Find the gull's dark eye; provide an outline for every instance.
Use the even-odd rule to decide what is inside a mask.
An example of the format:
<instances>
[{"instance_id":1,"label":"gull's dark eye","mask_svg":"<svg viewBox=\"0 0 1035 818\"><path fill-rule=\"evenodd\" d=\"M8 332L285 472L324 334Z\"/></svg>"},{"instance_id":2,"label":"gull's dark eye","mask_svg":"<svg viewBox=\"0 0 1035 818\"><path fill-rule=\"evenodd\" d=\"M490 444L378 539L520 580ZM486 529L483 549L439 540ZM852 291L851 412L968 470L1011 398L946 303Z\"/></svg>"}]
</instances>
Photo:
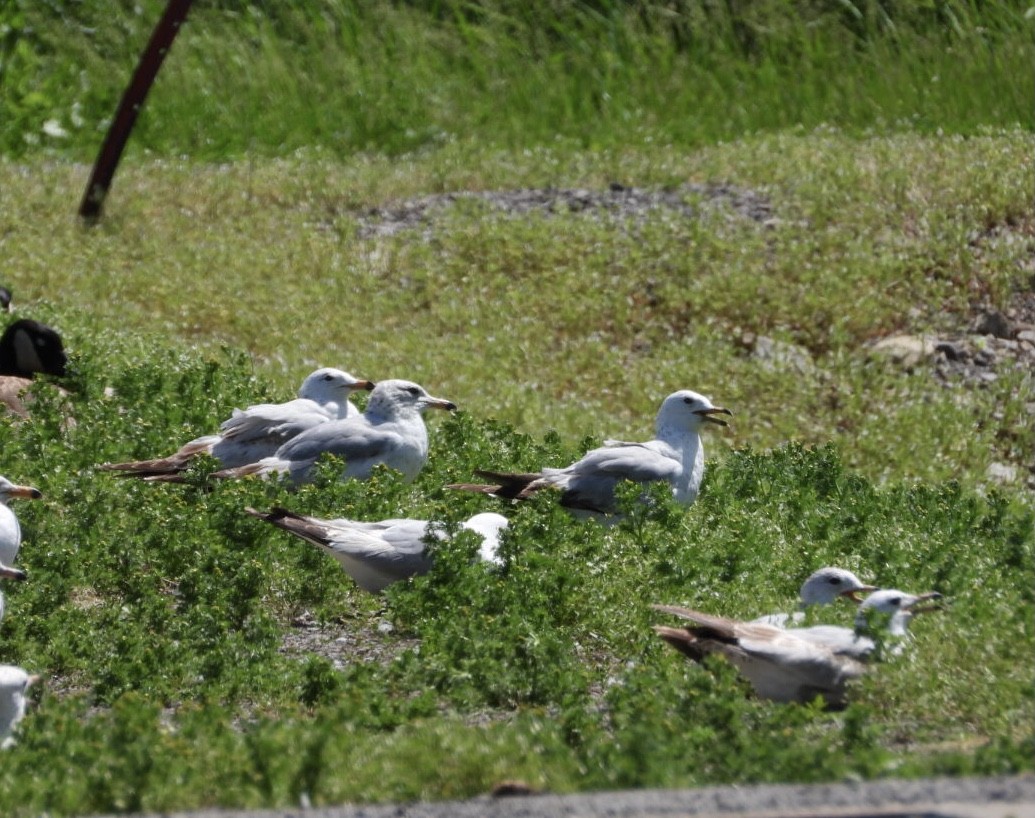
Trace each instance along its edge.
<instances>
[{"instance_id":1,"label":"gull's dark eye","mask_svg":"<svg viewBox=\"0 0 1035 818\"><path fill-rule=\"evenodd\" d=\"M837 585L841 584L841 579L838 577L833 577L829 578L828 582L833 585Z\"/></svg>"},{"instance_id":2,"label":"gull's dark eye","mask_svg":"<svg viewBox=\"0 0 1035 818\"><path fill-rule=\"evenodd\" d=\"M903 598L897 597L889 600L889 604L895 607L899 607Z\"/></svg>"},{"instance_id":3,"label":"gull's dark eye","mask_svg":"<svg viewBox=\"0 0 1035 818\"><path fill-rule=\"evenodd\" d=\"M333 380L333 376L330 374L326 374L322 377L324 381L329 381Z\"/></svg>"},{"instance_id":4,"label":"gull's dark eye","mask_svg":"<svg viewBox=\"0 0 1035 818\"><path fill-rule=\"evenodd\" d=\"M410 386L406 390L409 394L415 397L420 396L420 390L416 387Z\"/></svg>"},{"instance_id":5,"label":"gull's dark eye","mask_svg":"<svg viewBox=\"0 0 1035 818\"><path fill-rule=\"evenodd\" d=\"M689 405L693 403L692 399L688 397L684 397L683 402L688 405Z\"/></svg>"}]
</instances>

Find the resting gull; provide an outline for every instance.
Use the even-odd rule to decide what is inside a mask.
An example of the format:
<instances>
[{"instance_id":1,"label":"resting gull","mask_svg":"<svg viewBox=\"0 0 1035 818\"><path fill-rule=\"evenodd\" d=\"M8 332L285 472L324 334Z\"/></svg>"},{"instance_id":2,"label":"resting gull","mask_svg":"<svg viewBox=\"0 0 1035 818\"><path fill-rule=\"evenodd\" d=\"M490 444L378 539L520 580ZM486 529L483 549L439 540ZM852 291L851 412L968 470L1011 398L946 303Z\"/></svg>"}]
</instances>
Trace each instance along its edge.
<instances>
[{"instance_id":1,"label":"resting gull","mask_svg":"<svg viewBox=\"0 0 1035 818\"><path fill-rule=\"evenodd\" d=\"M297 484L310 480L312 467L321 455L326 453L345 458L346 464L342 478L368 479L376 465L384 465L402 473L407 482L415 479L427 461L429 445L427 431L422 415L429 407L452 411L457 407L451 401L431 396L423 387L410 381L393 379L379 382L371 393L366 409L361 415L322 424L306 431L282 445L274 455L238 468L221 470L213 475L220 478L288 473Z\"/></svg>"},{"instance_id":2,"label":"resting gull","mask_svg":"<svg viewBox=\"0 0 1035 818\"><path fill-rule=\"evenodd\" d=\"M888 651L893 656L901 652L908 637L908 627L914 615L937 608L942 595L936 591L915 595L894 589L886 589L873 592L859 607L854 628L824 625L788 629L788 633L810 642L827 647L835 653L862 661L871 660L877 648L877 644L870 634L869 618L873 612L889 618L886 624L886 635L889 642Z\"/></svg>"},{"instance_id":3,"label":"resting gull","mask_svg":"<svg viewBox=\"0 0 1035 818\"><path fill-rule=\"evenodd\" d=\"M440 540L446 536L440 524L418 519L391 519L375 522L362 522L345 519L324 520L294 513L282 508L275 508L269 512L261 512L247 507L246 512L270 523L315 545L334 557L363 590L376 594L393 583L426 573L432 568L432 558L427 552L426 539L433 537ZM478 555L486 562L498 563L499 532L507 526L507 518L495 513L479 513L462 523L461 528L474 531L484 539Z\"/></svg>"},{"instance_id":4,"label":"resting gull","mask_svg":"<svg viewBox=\"0 0 1035 818\"><path fill-rule=\"evenodd\" d=\"M877 590L876 586L865 584L851 571L835 567L824 567L814 572L805 580L800 590L800 604L803 609L815 605L829 605L845 597L857 603L863 602L858 594L862 592L871 592ZM791 613L778 613L761 617L752 621L782 627L803 622L805 618L804 609Z\"/></svg>"},{"instance_id":5,"label":"resting gull","mask_svg":"<svg viewBox=\"0 0 1035 818\"><path fill-rule=\"evenodd\" d=\"M869 611L876 611L891 617L887 632L893 636L902 636L911 616L923 610L919 603L941 597L935 592L914 596L898 591L876 591L861 606L856 630L845 628L831 628L824 638L804 634L815 629L786 629L762 623L738 621L677 606L653 605L654 609L689 620L693 624L682 628L655 626L655 630L662 639L698 663L708 654L722 654L746 677L759 697L779 702L808 702L820 695L830 707L842 707L846 702L847 684L867 671L866 661L872 657L875 642L859 633Z\"/></svg>"},{"instance_id":6,"label":"resting gull","mask_svg":"<svg viewBox=\"0 0 1035 818\"><path fill-rule=\"evenodd\" d=\"M562 491L560 503L568 509L597 515L613 513L615 488L623 479L639 483L668 482L677 502L690 505L697 497L704 472L704 454L699 430L706 421L726 427L727 423L716 415L733 415L728 409L716 406L705 396L688 389L671 393L663 402L656 416L654 439L646 442L630 442L607 440L602 447L591 450L576 462L564 468L545 468L539 473L506 473L478 470L477 475L493 480L493 484L453 484L450 488L480 492L507 499L526 499L542 488L550 487Z\"/></svg>"},{"instance_id":7,"label":"resting gull","mask_svg":"<svg viewBox=\"0 0 1035 818\"><path fill-rule=\"evenodd\" d=\"M277 404L256 404L243 410L235 409L231 417L220 424L220 433L199 437L187 443L171 456L155 459L101 465L100 470L115 471L125 476L150 477L178 474L187 469L198 455L212 455L225 469L243 466L274 454L281 445L305 431L324 423L358 415L359 411L348 399L353 391L374 389L374 382L355 378L343 370L321 367L307 376L300 387L297 399Z\"/></svg>"}]
</instances>

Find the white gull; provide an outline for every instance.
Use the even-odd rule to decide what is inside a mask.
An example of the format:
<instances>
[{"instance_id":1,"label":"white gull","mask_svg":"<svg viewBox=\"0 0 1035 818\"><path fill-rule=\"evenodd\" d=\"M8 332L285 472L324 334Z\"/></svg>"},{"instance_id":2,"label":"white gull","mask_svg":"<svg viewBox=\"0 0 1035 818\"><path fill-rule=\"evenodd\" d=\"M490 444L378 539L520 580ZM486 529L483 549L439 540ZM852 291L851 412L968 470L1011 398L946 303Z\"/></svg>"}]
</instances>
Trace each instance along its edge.
<instances>
[{"instance_id":1,"label":"white gull","mask_svg":"<svg viewBox=\"0 0 1035 818\"><path fill-rule=\"evenodd\" d=\"M746 677L759 697L779 702L808 702L820 695L831 708L845 705L848 683L865 673L875 646L874 641L849 628L830 628L824 635L814 629L786 629L762 623L740 621L670 605L653 605L654 609L689 620L693 624L682 628L655 626L654 630L663 640L698 663L709 654L723 655ZM859 630L867 620L867 610L889 615L888 634L894 637L903 637L911 615L922 610L919 603L941 597L935 592L916 596L897 591L877 591L860 606ZM804 631L814 631L811 637Z\"/></svg>"},{"instance_id":2,"label":"white gull","mask_svg":"<svg viewBox=\"0 0 1035 818\"><path fill-rule=\"evenodd\" d=\"M339 519L326 520L293 513L281 507L262 513L248 507L245 511L317 546L337 560L348 575L365 591L377 594L390 584L426 573L431 569L433 561L428 551L427 539L443 540L446 536L442 525L424 520L406 518L367 522ZM478 556L484 561L498 564L499 533L507 526L506 518L496 513L479 513L461 524L461 529L473 531L483 537Z\"/></svg>"},{"instance_id":3,"label":"white gull","mask_svg":"<svg viewBox=\"0 0 1035 818\"><path fill-rule=\"evenodd\" d=\"M639 483L668 482L676 501L683 504L693 503L698 495L704 472L704 453L699 431L706 422L727 426L718 414L732 415L730 410L716 406L706 397L689 389L671 393L662 403L655 420L655 439L644 442L605 441L604 445L590 451L573 464L563 468L545 468L536 473L509 473L478 470L476 474L490 480L493 484L453 484L450 488L480 492L507 499L526 499L543 487L561 490L561 505L569 509L598 515L613 513L616 487L623 479Z\"/></svg>"},{"instance_id":4,"label":"white gull","mask_svg":"<svg viewBox=\"0 0 1035 818\"><path fill-rule=\"evenodd\" d=\"M356 378L348 373L335 368L320 368L305 378L298 392L298 398L284 403L252 405L243 410L235 409L230 418L222 422L218 434L202 436L188 442L172 455L158 459L102 464L99 469L118 472L123 475L149 478L178 474L186 470L198 456L203 454L213 456L224 469L248 464L274 454L281 445L303 432L321 424L357 415L359 411L348 399L353 391L374 388L373 382Z\"/></svg>"},{"instance_id":5,"label":"white gull","mask_svg":"<svg viewBox=\"0 0 1035 818\"><path fill-rule=\"evenodd\" d=\"M21 546L22 536L19 522L14 512L8 505L11 499L19 498L34 499L40 499L43 495L38 489L30 486L15 484L7 478L0 476L0 566L13 567Z\"/></svg>"},{"instance_id":6,"label":"white gull","mask_svg":"<svg viewBox=\"0 0 1035 818\"><path fill-rule=\"evenodd\" d=\"M858 593L876 591L876 586L865 584L852 571L835 567L824 567L814 572L805 580L800 590L800 603L802 609L812 606L830 605L842 598L847 598L857 603L862 601ZM803 622L805 618L804 609L790 613L778 613L756 618L754 622L782 627Z\"/></svg>"},{"instance_id":7,"label":"white gull","mask_svg":"<svg viewBox=\"0 0 1035 818\"><path fill-rule=\"evenodd\" d=\"M5 749L15 744L11 733L24 716L26 704L26 693L29 687L39 681L38 676L28 674L24 669L11 665L0 665L0 740L0 747Z\"/></svg>"},{"instance_id":8,"label":"white gull","mask_svg":"<svg viewBox=\"0 0 1035 818\"><path fill-rule=\"evenodd\" d=\"M423 387L408 380L382 380L372 391L365 410L361 415L319 425L286 442L274 455L244 466L214 472L215 477L225 478L288 473L296 483L307 482L317 459L325 453L345 458L346 464L342 478L368 479L376 465L383 465L402 473L407 482L415 479L427 461L429 446L427 431L422 415L429 407L451 411L457 408L451 401L431 396Z\"/></svg>"}]
</instances>

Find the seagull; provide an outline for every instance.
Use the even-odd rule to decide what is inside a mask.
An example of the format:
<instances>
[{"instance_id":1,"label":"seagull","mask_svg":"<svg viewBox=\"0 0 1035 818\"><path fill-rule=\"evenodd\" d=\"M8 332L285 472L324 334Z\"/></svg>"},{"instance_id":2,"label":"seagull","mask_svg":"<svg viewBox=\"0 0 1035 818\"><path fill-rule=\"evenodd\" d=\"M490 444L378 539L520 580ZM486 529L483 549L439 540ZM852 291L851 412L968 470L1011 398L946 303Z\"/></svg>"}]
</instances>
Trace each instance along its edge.
<instances>
[{"instance_id":1,"label":"seagull","mask_svg":"<svg viewBox=\"0 0 1035 818\"><path fill-rule=\"evenodd\" d=\"M0 337L0 402L12 413L24 418L30 416L26 404L31 402L31 396L26 394L33 383L34 375L41 374L63 377L67 374L67 357L60 334L46 324L30 319L19 319L9 325Z\"/></svg>"},{"instance_id":2,"label":"seagull","mask_svg":"<svg viewBox=\"0 0 1035 818\"><path fill-rule=\"evenodd\" d=\"M7 749L15 743L11 733L24 716L26 704L26 692L30 686L40 681L40 676L28 674L23 668L11 665L0 665L0 740L0 748Z\"/></svg>"},{"instance_id":3,"label":"seagull","mask_svg":"<svg viewBox=\"0 0 1035 818\"><path fill-rule=\"evenodd\" d=\"M323 520L298 514L279 507L267 512L246 508L247 513L266 521L319 547L338 561L344 570L365 592L378 593L390 584L426 573L432 568L432 558L427 552L426 538L442 541L446 536L440 524L418 519L389 519L377 522L361 522L344 519ZM495 513L479 513L461 524L462 529L473 531L483 537L478 556L484 561L500 565L497 553L500 532L508 525L507 518Z\"/></svg>"},{"instance_id":4,"label":"seagull","mask_svg":"<svg viewBox=\"0 0 1035 818\"><path fill-rule=\"evenodd\" d=\"M36 488L29 486L15 484L5 477L0 476L0 565L10 568L14 565L21 545L21 530L17 517L9 506L10 500L16 498L38 499L42 498L42 493Z\"/></svg>"},{"instance_id":5,"label":"seagull","mask_svg":"<svg viewBox=\"0 0 1035 818\"><path fill-rule=\"evenodd\" d=\"M561 506L599 516L614 512L614 490L623 479L643 483L662 481L670 483L675 501L689 505L697 498L704 471L704 457L700 431L704 423L727 425L717 414L733 415L730 410L716 406L706 397L689 389L671 393L662 403L655 420L655 439L642 443L607 440L602 447L591 450L576 462L564 468L545 468L539 473L505 473L479 470L475 473L495 482L491 484L452 484L450 488L479 492L507 499L526 499L542 488L549 487L561 490Z\"/></svg>"},{"instance_id":6,"label":"seagull","mask_svg":"<svg viewBox=\"0 0 1035 818\"><path fill-rule=\"evenodd\" d=\"M653 605L654 609L689 620L694 624L681 628L655 626L654 630L666 642L698 663L708 654L722 654L746 677L759 697L779 702L809 702L818 695L831 707L844 707L848 683L864 674L875 649L873 641L848 628L831 628L825 638L809 637L802 633L814 629L786 629L763 623L745 622L712 615L677 606ZM877 591L861 604L857 628L866 622L866 611L873 610L892 616L887 631L893 636L903 636L911 615L926 609L919 607L922 601L941 598L937 592L913 596L899 591ZM869 640L868 650L860 646L861 640ZM841 641L833 640L835 630Z\"/></svg>"},{"instance_id":7,"label":"seagull","mask_svg":"<svg viewBox=\"0 0 1035 818\"><path fill-rule=\"evenodd\" d=\"M393 379L379 382L371 393L366 409L361 415L318 425L283 444L274 455L238 468L225 469L214 473L215 477L224 478L287 472L297 484L310 480L312 468L319 456L325 453L345 458L346 464L342 478L368 479L377 465L384 465L402 473L407 482L414 480L427 461L429 446L427 432L422 415L428 407L452 411L457 407L451 401L431 396L423 387L410 381Z\"/></svg>"},{"instance_id":8,"label":"seagull","mask_svg":"<svg viewBox=\"0 0 1035 818\"><path fill-rule=\"evenodd\" d=\"M908 627L915 614L937 609L941 594L933 591L915 595L894 589L877 590L863 601L857 613L854 628L825 625L797 628L790 628L787 632L799 638L828 648L837 654L868 662L874 655L878 645L869 634L871 630L869 619L871 610L889 618L886 624L886 633L892 640L889 652L893 656L900 654L908 637ZM928 601L936 604L925 605Z\"/></svg>"},{"instance_id":9,"label":"seagull","mask_svg":"<svg viewBox=\"0 0 1035 818\"><path fill-rule=\"evenodd\" d=\"M857 603L863 602L858 594L862 592L871 592L877 590L876 586L865 584L851 571L835 567L824 567L814 572L805 580L800 590L801 607L805 608L812 605L826 605L831 604L842 598L847 598ZM782 627L803 622L806 616L802 609L793 613L782 613L772 614L755 619L754 623L762 623Z\"/></svg>"},{"instance_id":10,"label":"seagull","mask_svg":"<svg viewBox=\"0 0 1035 818\"><path fill-rule=\"evenodd\" d=\"M280 404L256 404L243 410L235 409L231 417L220 424L220 433L199 437L187 443L172 455L159 459L102 464L100 470L120 472L123 476L152 477L163 475L176 475L186 470L198 456L205 454L214 457L224 469L242 466L272 455L288 440L323 423L359 415L359 411L348 399L353 391L374 389L375 384L335 368L320 368L308 375L302 383L296 399Z\"/></svg>"}]
</instances>

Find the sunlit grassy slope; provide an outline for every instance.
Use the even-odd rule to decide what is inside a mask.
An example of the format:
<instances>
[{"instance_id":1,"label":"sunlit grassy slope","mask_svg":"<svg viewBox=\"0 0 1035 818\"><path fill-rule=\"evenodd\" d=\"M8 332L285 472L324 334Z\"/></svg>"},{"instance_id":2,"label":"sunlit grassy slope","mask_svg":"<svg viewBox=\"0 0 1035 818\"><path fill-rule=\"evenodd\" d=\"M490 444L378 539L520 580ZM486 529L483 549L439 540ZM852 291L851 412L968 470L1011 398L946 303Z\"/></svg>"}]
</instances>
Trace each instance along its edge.
<instances>
[{"instance_id":1,"label":"sunlit grassy slope","mask_svg":"<svg viewBox=\"0 0 1035 818\"><path fill-rule=\"evenodd\" d=\"M130 163L123 171L100 227L86 231L73 216L86 168L62 163L0 164L0 209L4 214L5 280L22 303L44 300L75 351L87 352L93 334L132 329L209 346L224 344L249 352L257 370L286 391L317 365L338 365L367 378L410 377L480 417L497 417L533 434L554 428L567 438L646 435L660 398L676 388L696 388L737 413L734 427L709 441L713 448L773 446L785 441L836 442L847 461L870 475L979 481L992 461L1021 461L1033 442L1024 406L1029 385L1008 372L986 388L941 389L923 368L912 375L867 353L867 344L895 332L963 332L976 305L1004 306L1024 280L1030 240L994 241L989 230L1025 221L1030 205L1030 138L1023 132L988 133L975 138L877 137L861 140L823 131L752 139L693 151L663 145L587 154L569 146L512 154L459 143L427 156L341 161L315 155L221 166L181 162ZM506 217L474 203L456 206L425 227L382 238L361 238L357 221L366 209L425 193L555 186L604 189L612 181L659 189L688 182L729 184L770 201L772 216L765 224L703 201L695 219L660 210L638 222L579 213ZM746 332L793 342L813 355L816 370L764 366L743 353Z\"/></svg>"}]
</instances>

